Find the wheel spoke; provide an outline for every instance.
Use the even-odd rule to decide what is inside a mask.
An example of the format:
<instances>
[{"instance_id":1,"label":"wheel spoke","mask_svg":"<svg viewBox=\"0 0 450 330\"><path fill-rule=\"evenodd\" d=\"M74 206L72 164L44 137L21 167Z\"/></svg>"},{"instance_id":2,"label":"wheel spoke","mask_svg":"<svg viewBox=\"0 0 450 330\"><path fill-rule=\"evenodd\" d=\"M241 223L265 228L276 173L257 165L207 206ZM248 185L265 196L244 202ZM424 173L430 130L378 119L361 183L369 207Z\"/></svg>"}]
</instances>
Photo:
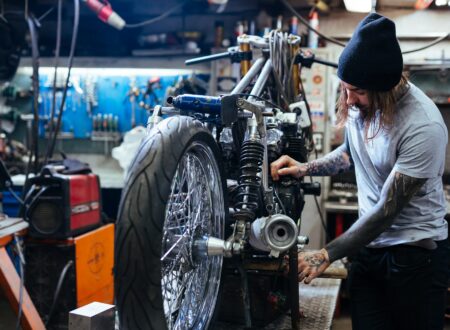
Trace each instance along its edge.
<instances>
[{"instance_id":1,"label":"wheel spoke","mask_svg":"<svg viewBox=\"0 0 450 330\"><path fill-rule=\"evenodd\" d=\"M204 326L208 324L215 306L222 263L222 257L201 258L197 260L192 251L192 244L197 238L207 235L223 238L224 208L223 195L218 168L210 149L201 144L196 144L186 152L180 161L172 182L171 191L166 209L166 219L163 230L162 265L162 278L161 283L164 300L164 308L169 329L191 329Z\"/></svg>"},{"instance_id":2,"label":"wheel spoke","mask_svg":"<svg viewBox=\"0 0 450 330\"><path fill-rule=\"evenodd\" d=\"M163 261L175 248L181 242L187 237L187 234L185 234L181 236L180 237L167 251L160 260Z\"/></svg>"}]
</instances>

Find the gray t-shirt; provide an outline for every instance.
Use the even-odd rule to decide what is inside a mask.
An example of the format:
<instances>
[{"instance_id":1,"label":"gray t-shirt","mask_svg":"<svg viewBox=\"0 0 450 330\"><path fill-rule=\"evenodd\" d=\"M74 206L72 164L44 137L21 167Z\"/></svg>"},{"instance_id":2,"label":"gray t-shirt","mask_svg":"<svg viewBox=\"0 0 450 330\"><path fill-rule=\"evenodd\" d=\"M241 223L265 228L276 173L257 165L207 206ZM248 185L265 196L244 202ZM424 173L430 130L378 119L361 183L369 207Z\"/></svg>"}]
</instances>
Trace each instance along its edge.
<instances>
[{"instance_id":1,"label":"gray t-shirt","mask_svg":"<svg viewBox=\"0 0 450 330\"><path fill-rule=\"evenodd\" d=\"M424 239L442 240L447 238L447 224L444 218L446 211L446 204L442 181L442 175L444 170L446 145L448 141L448 132L438 108L420 89L410 83L410 88L398 101L395 111L394 125L391 129L379 131L375 138L364 141L364 126L360 116L359 110L350 110L346 127L347 144L355 169L358 191L359 212L362 216L378 202L382 188L391 171L399 172L412 177L428 179L424 185L395 219L392 226L371 242L368 246L373 247L381 247L414 242ZM369 128L368 136L373 137L375 124Z\"/></svg>"}]
</instances>

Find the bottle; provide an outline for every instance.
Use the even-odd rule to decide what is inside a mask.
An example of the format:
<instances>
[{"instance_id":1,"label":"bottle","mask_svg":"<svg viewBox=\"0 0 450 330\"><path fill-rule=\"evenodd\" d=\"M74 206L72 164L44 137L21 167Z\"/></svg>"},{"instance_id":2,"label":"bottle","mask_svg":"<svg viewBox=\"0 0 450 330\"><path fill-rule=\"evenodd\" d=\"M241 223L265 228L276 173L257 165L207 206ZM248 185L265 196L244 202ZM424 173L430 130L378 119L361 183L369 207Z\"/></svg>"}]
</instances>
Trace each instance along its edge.
<instances>
[{"instance_id":1,"label":"bottle","mask_svg":"<svg viewBox=\"0 0 450 330\"><path fill-rule=\"evenodd\" d=\"M280 14L277 18L276 25L276 29L282 31L283 27L283 16L281 15Z\"/></svg>"},{"instance_id":2,"label":"bottle","mask_svg":"<svg viewBox=\"0 0 450 330\"><path fill-rule=\"evenodd\" d=\"M238 37L244 34L244 25L242 21L237 21L235 27L235 36Z\"/></svg>"},{"instance_id":3,"label":"bottle","mask_svg":"<svg viewBox=\"0 0 450 330\"><path fill-rule=\"evenodd\" d=\"M316 33L309 29L308 34L308 48L314 49L318 47L318 41L319 37ZM319 19L317 11L314 11L310 16L309 22L310 26L317 30L319 29Z\"/></svg>"},{"instance_id":4,"label":"bottle","mask_svg":"<svg viewBox=\"0 0 450 330\"><path fill-rule=\"evenodd\" d=\"M290 21L290 24L289 33L293 35L297 35L298 33L298 18L295 16L293 16Z\"/></svg>"},{"instance_id":5,"label":"bottle","mask_svg":"<svg viewBox=\"0 0 450 330\"><path fill-rule=\"evenodd\" d=\"M256 25L255 20L251 20L250 22L248 34L251 35L256 35Z\"/></svg>"},{"instance_id":6,"label":"bottle","mask_svg":"<svg viewBox=\"0 0 450 330\"><path fill-rule=\"evenodd\" d=\"M249 30L249 24L247 20L243 20L242 22L243 28L243 34L248 34Z\"/></svg>"}]
</instances>

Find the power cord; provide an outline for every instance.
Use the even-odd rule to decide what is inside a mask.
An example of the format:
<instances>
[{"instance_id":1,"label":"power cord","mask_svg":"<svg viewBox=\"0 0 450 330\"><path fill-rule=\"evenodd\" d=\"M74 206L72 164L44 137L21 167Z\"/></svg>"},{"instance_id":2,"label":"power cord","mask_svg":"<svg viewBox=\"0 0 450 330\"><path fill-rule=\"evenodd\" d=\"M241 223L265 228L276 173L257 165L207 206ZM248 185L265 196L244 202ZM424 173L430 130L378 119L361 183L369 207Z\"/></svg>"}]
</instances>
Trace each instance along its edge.
<instances>
[{"instance_id":1,"label":"power cord","mask_svg":"<svg viewBox=\"0 0 450 330\"><path fill-rule=\"evenodd\" d=\"M69 260L61 272L61 273L59 277L53 300L45 325L47 327L53 315L56 305L57 301L58 301L61 289L68 270L73 265L73 261Z\"/></svg>"},{"instance_id":2,"label":"power cord","mask_svg":"<svg viewBox=\"0 0 450 330\"><path fill-rule=\"evenodd\" d=\"M22 207L24 205L24 201L20 198L12 188L10 185L6 185L6 187L13 197L13 198L17 200Z\"/></svg>"},{"instance_id":3,"label":"power cord","mask_svg":"<svg viewBox=\"0 0 450 330\"><path fill-rule=\"evenodd\" d=\"M80 13L79 0L74 0L74 18L71 44L68 62L68 71L64 88L61 102L56 126L54 132L53 137L47 150L47 157L46 155L47 160L52 158L53 153L58 133L60 129L63 112L65 102L70 78L71 71L73 64L74 54L76 46L78 32Z\"/></svg>"},{"instance_id":4,"label":"power cord","mask_svg":"<svg viewBox=\"0 0 450 330\"><path fill-rule=\"evenodd\" d=\"M57 73L59 62L60 49L61 41L62 19L62 0L58 0L57 24L56 35L56 41L54 61L54 68L53 85L52 104L49 125L49 133L50 137L53 132L54 120L56 105L56 89ZM49 149L45 156L44 164L47 164L49 155Z\"/></svg>"},{"instance_id":5,"label":"power cord","mask_svg":"<svg viewBox=\"0 0 450 330\"><path fill-rule=\"evenodd\" d=\"M325 221L320 205L318 201L317 196L313 196L315 203L320 218L321 224L325 232L326 237L327 241L331 241L331 239L330 235L328 231L328 228L325 222ZM312 182L313 184L313 180L312 176L309 176L311 184Z\"/></svg>"},{"instance_id":6,"label":"power cord","mask_svg":"<svg viewBox=\"0 0 450 330\"><path fill-rule=\"evenodd\" d=\"M28 26L30 33L32 49L32 64L33 72L32 76L33 98L33 114L32 143L32 150L30 154L29 165L27 169L27 178L31 167L32 159L34 152L34 173L36 173L38 169L38 156L39 152L38 145L38 129L39 115L38 110L39 104L38 99L39 101L39 59L38 36L36 26L37 23L33 16L27 14L27 20Z\"/></svg>"},{"instance_id":7,"label":"power cord","mask_svg":"<svg viewBox=\"0 0 450 330\"><path fill-rule=\"evenodd\" d=\"M52 7L49 9L43 14L38 18L36 19L40 22L50 14L54 9L54 7Z\"/></svg>"},{"instance_id":8,"label":"power cord","mask_svg":"<svg viewBox=\"0 0 450 330\"><path fill-rule=\"evenodd\" d=\"M308 21L299 14L292 6L287 0L281 0L281 3L295 16L309 29L324 39L339 46L344 47L347 45L343 43L334 38L326 36L311 26ZM431 47L449 38L450 34L448 32L445 36L439 37L433 41L426 45L418 48L405 51L402 52L402 54L407 54L417 52Z\"/></svg>"},{"instance_id":9,"label":"power cord","mask_svg":"<svg viewBox=\"0 0 450 330\"><path fill-rule=\"evenodd\" d=\"M329 37L323 34L311 26L308 21L299 14L292 6L287 0L281 0L281 3L295 16L310 30L312 31L324 39L339 46L344 47L347 45L331 37Z\"/></svg>"},{"instance_id":10,"label":"power cord","mask_svg":"<svg viewBox=\"0 0 450 330\"><path fill-rule=\"evenodd\" d=\"M436 38L435 40L426 45L415 49L404 51L403 50L402 54L407 54L420 51L431 47L443 41L448 38L449 38L450 34L450 33L447 33L447 34L441 37Z\"/></svg>"},{"instance_id":11,"label":"power cord","mask_svg":"<svg viewBox=\"0 0 450 330\"><path fill-rule=\"evenodd\" d=\"M152 24L157 22L167 17L171 14L173 13L180 8L181 8L189 1L187 0L170 9L164 13L158 16L148 20L142 22L129 24L125 24L124 28L137 28Z\"/></svg>"},{"instance_id":12,"label":"power cord","mask_svg":"<svg viewBox=\"0 0 450 330\"><path fill-rule=\"evenodd\" d=\"M25 271L24 264L25 266L25 260L21 244L19 241L17 234L14 234L14 240L19 257L20 263L20 281L19 298L19 302L17 318L16 329L17 330L21 329L20 325L21 317L22 319L23 305L23 293L24 289Z\"/></svg>"},{"instance_id":13,"label":"power cord","mask_svg":"<svg viewBox=\"0 0 450 330\"><path fill-rule=\"evenodd\" d=\"M326 237L327 241L331 241L331 239L326 222L325 221L317 196L314 195L313 198L320 218L321 224L325 232ZM311 112L310 109L309 104L307 100L305 90L303 84L303 83L300 79L300 84L301 86L303 99L307 108L308 113L309 117ZM315 146L312 136L313 134L312 127L311 125L311 129L309 131L309 136L312 150L310 151L314 150L316 160L318 157L318 152ZM313 179L311 175L308 177L310 178L310 182L313 183ZM299 75L302 72L300 71Z\"/></svg>"},{"instance_id":14,"label":"power cord","mask_svg":"<svg viewBox=\"0 0 450 330\"><path fill-rule=\"evenodd\" d=\"M31 200L29 204L28 201L28 200L32 195L31 193L24 201L24 213L23 211L24 219L25 221L29 222L29 218L28 213L29 211L35 203L40 197L42 195L51 187L48 186L43 186L36 194ZM30 191L34 192L34 189L30 189Z\"/></svg>"}]
</instances>

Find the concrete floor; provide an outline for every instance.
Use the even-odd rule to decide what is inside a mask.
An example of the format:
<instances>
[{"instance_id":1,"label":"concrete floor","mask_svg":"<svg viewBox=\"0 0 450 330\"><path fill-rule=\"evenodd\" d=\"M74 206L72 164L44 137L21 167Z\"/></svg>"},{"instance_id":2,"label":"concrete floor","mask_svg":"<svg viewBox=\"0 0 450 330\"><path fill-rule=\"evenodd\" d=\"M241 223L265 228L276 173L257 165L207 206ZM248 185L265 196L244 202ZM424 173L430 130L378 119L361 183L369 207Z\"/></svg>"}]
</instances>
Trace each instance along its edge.
<instances>
[{"instance_id":1,"label":"concrete floor","mask_svg":"<svg viewBox=\"0 0 450 330\"><path fill-rule=\"evenodd\" d=\"M16 318L6 299L3 295L0 289L0 330L14 330L16 325ZM340 316L333 319L331 330L352 330L351 319L347 307L343 307L342 311ZM444 330L450 330L450 320L447 320L445 325Z\"/></svg>"},{"instance_id":2,"label":"concrete floor","mask_svg":"<svg viewBox=\"0 0 450 330\"><path fill-rule=\"evenodd\" d=\"M350 316L346 315L344 315L334 319L332 325L332 330L350 330L352 329L352 325ZM450 320L447 320L445 326L444 325L444 330L450 330Z\"/></svg>"}]
</instances>

